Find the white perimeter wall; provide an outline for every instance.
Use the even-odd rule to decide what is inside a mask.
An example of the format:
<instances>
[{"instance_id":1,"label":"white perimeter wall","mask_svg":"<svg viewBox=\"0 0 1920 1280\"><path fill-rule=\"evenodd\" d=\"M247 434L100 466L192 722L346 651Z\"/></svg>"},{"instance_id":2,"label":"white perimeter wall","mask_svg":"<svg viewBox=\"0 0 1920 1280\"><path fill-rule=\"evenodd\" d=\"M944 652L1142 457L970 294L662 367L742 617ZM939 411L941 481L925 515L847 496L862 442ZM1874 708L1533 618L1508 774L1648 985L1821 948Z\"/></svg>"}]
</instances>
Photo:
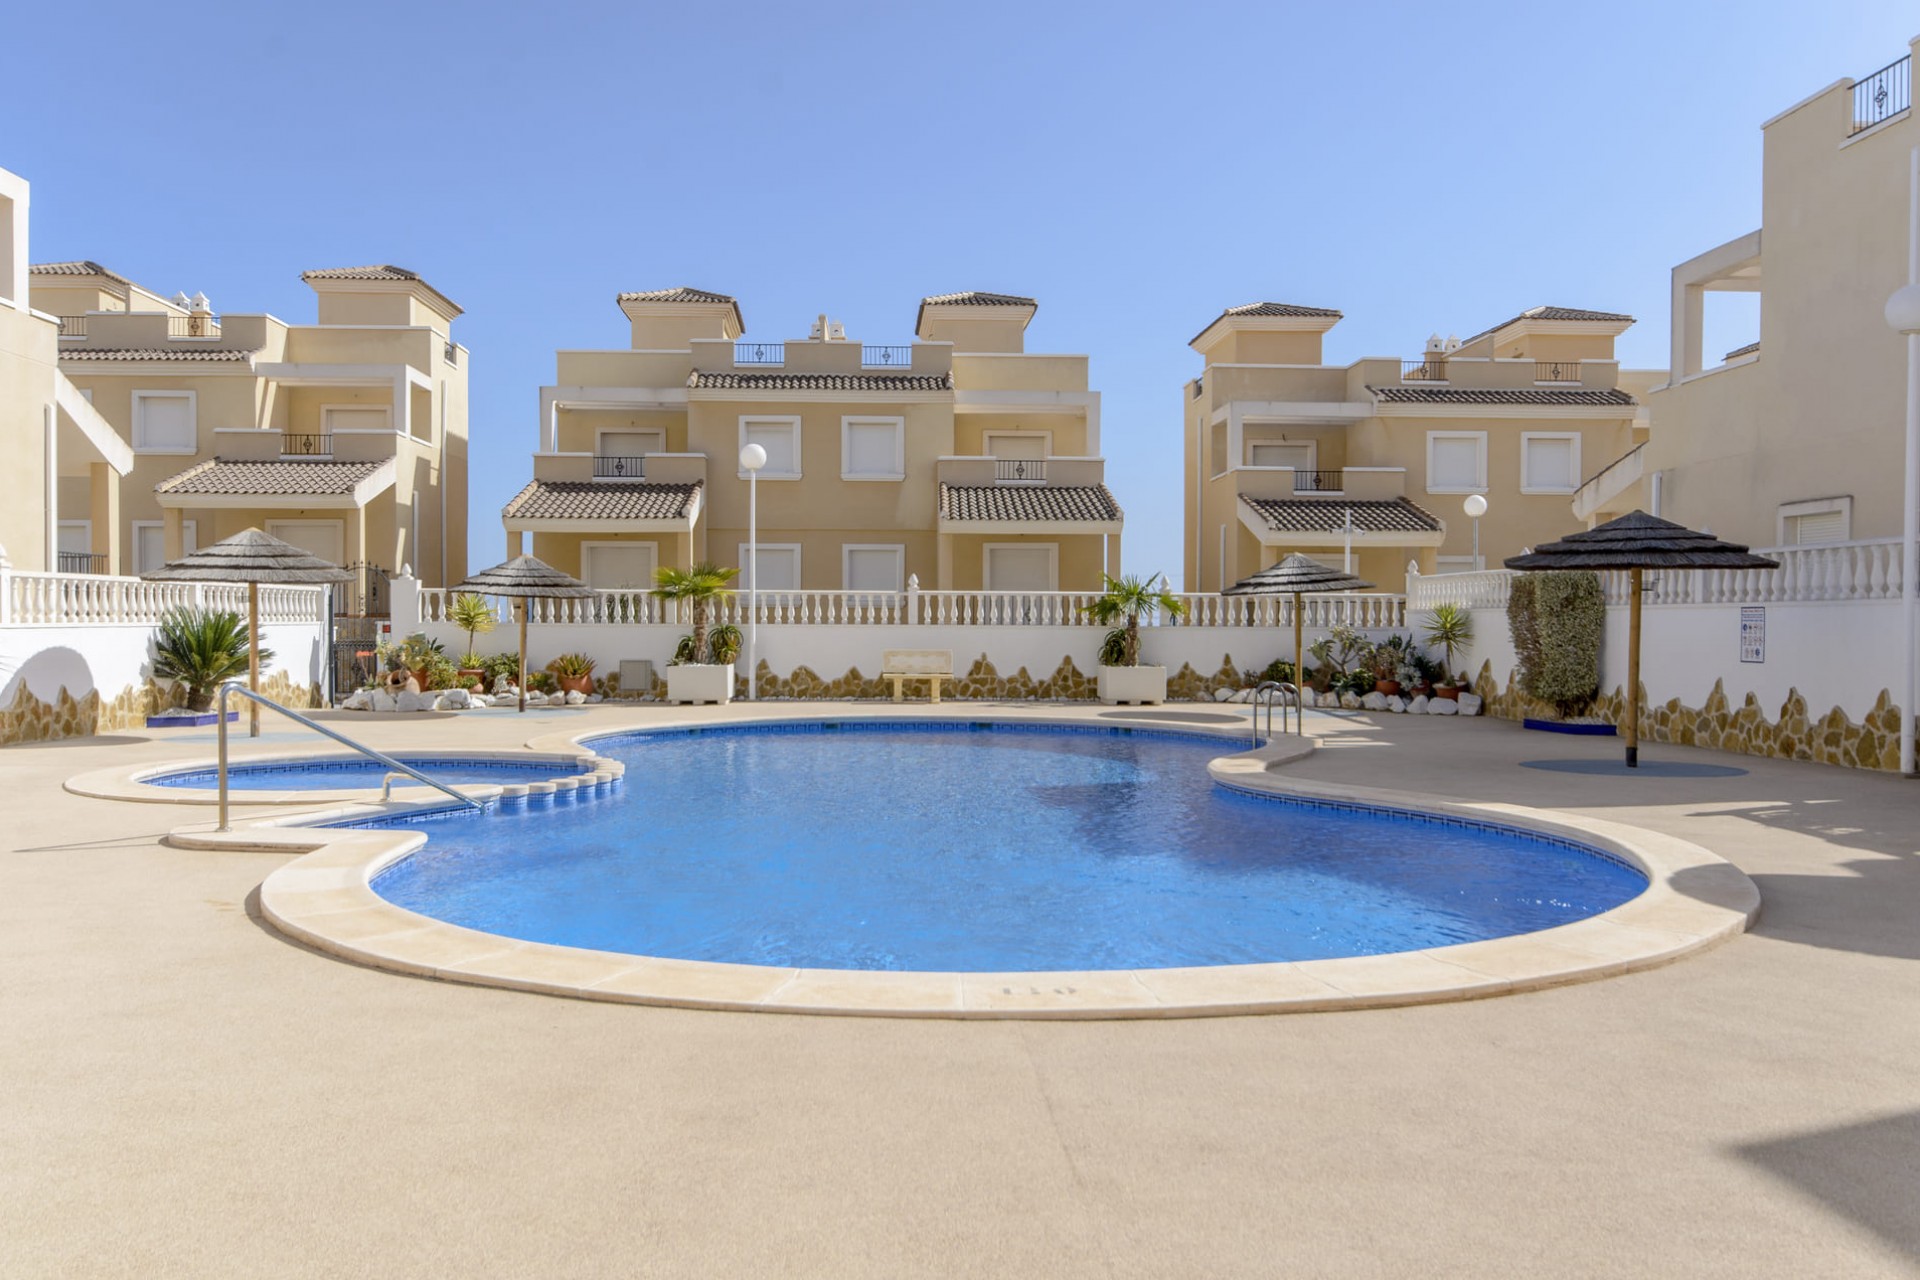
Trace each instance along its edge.
<instances>
[{"instance_id":1,"label":"white perimeter wall","mask_svg":"<svg viewBox=\"0 0 1920 1280\"><path fill-rule=\"evenodd\" d=\"M151 643L157 629L149 624L89 624L0 627L0 707L11 707L22 684L39 700L52 705L63 687L76 701L95 689L109 702L130 686L141 686L152 673ZM273 662L263 663L262 678L282 670L301 684L324 683L328 654L326 626L318 622L266 624L262 628L262 643L276 654Z\"/></svg>"}]
</instances>

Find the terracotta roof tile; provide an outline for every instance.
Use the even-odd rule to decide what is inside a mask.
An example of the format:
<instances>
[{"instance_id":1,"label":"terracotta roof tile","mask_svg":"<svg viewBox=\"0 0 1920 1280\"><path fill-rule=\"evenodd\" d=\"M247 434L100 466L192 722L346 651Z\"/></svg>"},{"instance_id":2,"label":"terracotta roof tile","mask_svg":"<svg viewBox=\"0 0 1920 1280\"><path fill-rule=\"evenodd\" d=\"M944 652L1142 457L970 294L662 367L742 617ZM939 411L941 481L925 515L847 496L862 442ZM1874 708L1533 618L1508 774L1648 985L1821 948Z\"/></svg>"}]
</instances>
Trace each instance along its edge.
<instances>
[{"instance_id":1,"label":"terracotta roof tile","mask_svg":"<svg viewBox=\"0 0 1920 1280\"><path fill-rule=\"evenodd\" d=\"M386 459L359 462L238 460L216 458L197 465L154 486L158 494L215 496L280 495L345 496L352 493L358 484L391 461Z\"/></svg>"},{"instance_id":2,"label":"terracotta roof tile","mask_svg":"<svg viewBox=\"0 0 1920 1280\"><path fill-rule=\"evenodd\" d=\"M356 281L401 281L418 283L421 287L442 301L456 317L464 310L455 302L429 283L419 274L409 269L389 264L371 264L360 266L308 270L302 272L301 279L308 282L333 280Z\"/></svg>"},{"instance_id":3,"label":"terracotta roof tile","mask_svg":"<svg viewBox=\"0 0 1920 1280\"><path fill-rule=\"evenodd\" d=\"M695 304L733 304L737 300L730 296L686 286L682 286L652 291L624 292L617 294L617 302L634 301Z\"/></svg>"},{"instance_id":4,"label":"terracotta roof tile","mask_svg":"<svg viewBox=\"0 0 1920 1280\"><path fill-rule=\"evenodd\" d=\"M90 260L73 260L68 261L32 264L29 268L29 274L36 275L86 277L93 276L102 277L123 284L133 284L130 280Z\"/></svg>"},{"instance_id":5,"label":"terracotta roof tile","mask_svg":"<svg viewBox=\"0 0 1920 1280\"><path fill-rule=\"evenodd\" d=\"M1019 485L964 486L940 483L940 517L947 520L1010 521L1084 521L1117 522L1123 519L1122 509L1105 485L1079 486Z\"/></svg>"},{"instance_id":6,"label":"terracotta roof tile","mask_svg":"<svg viewBox=\"0 0 1920 1280\"><path fill-rule=\"evenodd\" d=\"M1547 305L1531 308L1500 323L1483 330L1463 341L1464 345L1526 320L1537 320L1565 322L1622 323L1632 324L1636 319L1630 315Z\"/></svg>"},{"instance_id":7,"label":"terracotta roof tile","mask_svg":"<svg viewBox=\"0 0 1920 1280\"><path fill-rule=\"evenodd\" d=\"M1222 312L1222 316L1291 317L1309 318L1342 318L1343 313L1335 309L1266 301L1262 301L1228 308Z\"/></svg>"},{"instance_id":8,"label":"terracotta roof tile","mask_svg":"<svg viewBox=\"0 0 1920 1280\"><path fill-rule=\"evenodd\" d=\"M1480 405L1604 406L1633 406L1636 402L1630 393L1617 389L1489 388L1413 387L1368 386L1381 403L1422 403Z\"/></svg>"},{"instance_id":9,"label":"terracotta roof tile","mask_svg":"<svg viewBox=\"0 0 1920 1280\"><path fill-rule=\"evenodd\" d=\"M532 481L503 507L503 515L510 519L659 520L684 518L697 506L703 486L698 483L630 483L539 481Z\"/></svg>"},{"instance_id":10,"label":"terracotta roof tile","mask_svg":"<svg viewBox=\"0 0 1920 1280\"><path fill-rule=\"evenodd\" d=\"M950 372L936 375L800 373L774 372L756 373L694 371L687 384L690 389L711 390L818 390L880 392L921 392L953 390L953 380Z\"/></svg>"},{"instance_id":11,"label":"terracotta roof tile","mask_svg":"<svg viewBox=\"0 0 1920 1280\"><path fill-rule=\"evenodd\" d=\"M62 346L58 355L61 361L86 360L220 362L245 361L257 354L257 349L215 348L211 347L155 348L94 348L83 346Z\"/></svg>"},{"instance_id":12,"label":"terracotta roof tile","mask_svg":"<svg viewBox=\"0 0 1920 1280\"><path fill-rule=\"evenodd\" d=\"M1279 499L1253 497L1242 494L1239 500L1272 530L1299 533L1328 533L1342 523L1346 513L1351 512L1355 526L1366 532L1433 532L1442 529L1441 521L1405 497L1389 500Z\"/></svg>"},{"instance_id":13,"label":"terracotta roof tile","mask_svg":"<svg viewBox=\"0 0 1920 1280\"><path fill-rule=\"evenodd\" d=\"M982 306L1037 307L1037 300L1029 297L980 291L967 291L923 297L921 306Z\"/></svg>"}]
</instances>

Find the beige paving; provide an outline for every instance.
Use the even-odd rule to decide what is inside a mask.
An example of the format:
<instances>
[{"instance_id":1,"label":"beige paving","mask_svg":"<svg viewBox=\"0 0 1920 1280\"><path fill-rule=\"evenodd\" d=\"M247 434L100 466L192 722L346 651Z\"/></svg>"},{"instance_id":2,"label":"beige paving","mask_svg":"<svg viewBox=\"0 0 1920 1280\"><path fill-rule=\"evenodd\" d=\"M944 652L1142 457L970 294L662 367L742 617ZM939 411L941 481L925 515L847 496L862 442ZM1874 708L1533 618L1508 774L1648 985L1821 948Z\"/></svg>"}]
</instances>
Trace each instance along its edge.
<instances>
[{"instance_id":1,"label":"beige paving","mask_svg":"<svg viewBox=\"0 0 1920 1280\"><path fill-rule=\"evenodd\" d=\"M1308 779L1573 811L1695 840L1754 877L1766 906L1752 933L1662 968L1548 991L1409 1008L1178 1021L1010 1023L826 1018L657 1008L566 999L374 972L292 943L257 920L252 890L291 855L160 846L179 810L69 795L60 783L88 769L205 754L179 736L5 749L0 876L0 1275L164 1275L1879 1276L1920 1275L1920 1012L1920 786L1890 777L1653 747L1646 755L1737 764L1746 776L1703 780L1591 777L1522 769L1521 760L1613 755L1616 745L1544 738L1501 723L1314 718L1328 745L1288 771ZM494 746L658 712L600 711L370 725L376 745ZM306 745L278 731L258 751Z\"/></svg>"}]
</instances>

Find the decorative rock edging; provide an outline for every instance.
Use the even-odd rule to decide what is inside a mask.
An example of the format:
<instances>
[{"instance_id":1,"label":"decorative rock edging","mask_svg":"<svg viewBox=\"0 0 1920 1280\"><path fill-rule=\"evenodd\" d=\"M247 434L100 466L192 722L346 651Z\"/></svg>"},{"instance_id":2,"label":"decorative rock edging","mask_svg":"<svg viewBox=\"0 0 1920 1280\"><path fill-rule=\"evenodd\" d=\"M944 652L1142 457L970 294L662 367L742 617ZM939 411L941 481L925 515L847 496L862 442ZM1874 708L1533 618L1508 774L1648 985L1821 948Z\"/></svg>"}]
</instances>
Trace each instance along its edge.
<instances>
[{"instance_id":1,"label":"decorative rock edging","mask_svg":"<svg viewBox=\"0 0 1920 1280\"><path fill-rule=\"evenodd\" d=\"M147 717L166 710L185 706L185 687L175 684L164 687L150 678L140 685L130 686L108 701L95 689L76 699L63 686L52 704L40 700L23 684L17 689L12 707L0 711L0 744L46 741L133 729L144 729ZM267 697L297 709L318 706L322 698L319 686L297 684L287 672L274 672L262 681L262 692Z\"/></svg>"},{"instance_id":2,"label":"decorative rock edging","mask_svg":"<svg viewBox=\"0 0 1920 1280\"><path fill-rule=\"evenodd\" d=\"M1769 721L1755 694L1748 693L1741 708L1734 710L1719 679L1700 708L1692 708L1676 698L1650 705L1644 682L1639 689L1641 712L1639 730L1641 741L1705 747L1735 753L1898 772L1900 711L1884 688L1861 724L1837 706L1815 719L1799 691L1792 688L1776 719ZM1503 693L1489 663L1484 663L1475 685L1488 715L1511 720L1556 718L1554 707L1527 696L1512 680ZM1593 713L1617 724L1623 720L1627 703L1624 688L1618 686L1596 699Z\"/></svg>"},{"instance_id":3,"label":"decorative rock edging","mask_svg":"<svg viewBox=\"0 0 1920 1280\"><path fill-rule=\"evenodd\" d=\"M529 943L465 929L404 910L377 897L370 884L379 871L421 846L426 836L415 831L310 830L285 824L256 825L222 836L197 827L174 832L168 843L300 852L304 855L270 875L259 891L263 915L282 931L329 953L384 969L478 984L609 1001L717 1009L872 1016L1059 1019L1169 1017L1344 1009L1468 999L1581 981L1662 964L1739 934L1758 913L1759 893L1736 868L1689 842L1624 825L1503 805L1475 805L1283 779L1273 768L1312 747L1305 739L1275 739L1260 750L1218 759L1211 767L1218 781L1242 789L1454 814L1580 840L1636 863L1651 877L1648 891L1609 913L1540 933L1415 952L1320 961L1147 970L997 974L814 970L681 961ZM338 814L305 816L304 823L341 819ZM705 716L681 723L712 725Z\"/></svg>"}]
</instances>

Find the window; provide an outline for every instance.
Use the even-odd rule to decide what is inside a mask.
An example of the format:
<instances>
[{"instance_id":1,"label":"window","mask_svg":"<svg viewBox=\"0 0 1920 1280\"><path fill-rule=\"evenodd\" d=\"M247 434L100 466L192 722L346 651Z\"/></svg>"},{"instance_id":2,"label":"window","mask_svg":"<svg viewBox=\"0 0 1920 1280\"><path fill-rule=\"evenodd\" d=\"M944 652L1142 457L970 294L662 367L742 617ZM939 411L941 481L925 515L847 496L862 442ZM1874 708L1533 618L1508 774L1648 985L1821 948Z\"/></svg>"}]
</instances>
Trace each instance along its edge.
<instances>
[{"instance_id":1,"label":"window","mask_svg":"<svg viewBox=\"0 0 1920 1280\"><path fill-rule=\"evenodd\" d=\"M797 479L801 477L800 418L796 417L763 418L741 417L740 422L740 445L743 449L749 443L759 444L766 451L768 460L758 475L764 479ZM740 471L741 478L746 478L746 472Z\"/></svg>"},{"instance_id":2,"label":"window","mask_svg":"<svg viewBox=\"0 0 1920 1280\"><path fill-rule=\"evenodd\" d=\"M760 544L757 548L757 559L750 560L748 544L740 543L738 550L738 562L747 568L735 585L737 590L776 591L799 590L801 550L799 544Z\"/></svg>"},{"instance_id":3,"label":"window","mask_svg":"<svg viewBox=\"0 0 1920 1280\"><path fill-rule=\"evenodd\" d=\"M196 411L196 396L194 392L149 392L137 391L132 394L134 447L138 452L191 454L197 452Z\"/></svg>"},{"instance_id":4,"label":"window","mask_svg":"<svg viewBox=\"0 0 1920 1280\"><path fill-rule=\"evenodd\" d=\"M841 478L852 480L904 480L904 419L898 417L880 418L842 417L843 462Z\"/></svg>"},{"instance_id":5,"label":"window","mask_svg":"<svg viewBox=\"0 0 1920 1280\"><path fill-rule=\"evenodd\" d=\"M132 526L133 536L133 572L137 575L160 567L166 563L164 537L164 523L160 521L135 521ZM185 519L182 523L182 555L197 550L197 521Z\"/></svg>"},{"instance_id":6,"label":"window","mask_svg":"<svg viewBox=\"0 0 1920 1280\"><path fill-rule=\"evenodd\" d=\"M341 432L383 432L391 429L391 409L385 406L321 406L322 432L329 434Z\"/></svg>"},{"instance_id":7,"label":"window","mask_svg":"<svg viewBox=\"0 0 1920 1280\"><path fill-rule=\"evenodd\" d=\"M1316 457L1316 446L1311 443L1255 443L1248 444L1248 464L1252 466L1269 467L1290 467L1299 470L1313 470Z\"/></svg>"},{"instance_id":8,"label":"window","mask_svg":"<svg viewBox=\"0 0 1920 1280\"><path fill-rule=\"evenodd\" d=\"M1523 432L1521 436L1522 466L1521 491L1525 493L1565 494L1575 492L1580 486L1580 437L1573 433L1547 433Z\"/></svg>"},{"instance_id":9,"label":"window","mask_svg":"<svg viewBox=\"0 0 1920 1280\"><path fill-rule=\"evenodd\" d=\"M904 588L904 545L848 544L843 547L843 588L849 591L898 592Z\"/></svg>"},{"instance_id":10,"label":"window","mask_svg":"<svg viewBox=\"0 0 1920 1280\"><path fill-rule=\"evenodd\" d=\"M1848 541L1851 535L1851 496L1783 504L1779 509L1779 541L1781 545L1813 545Z\"/></svg>"},{"instance_id":11,"label":"window","mask_svg":"<svg viewBox=\"0 0 1920 1280\"><path fill-rule=\"evenodd\" d=\"M314 521L268 521L267 533L333 564L345 564L344 543L345 522L337 520Z\"/></svg>"},{"instance_id":12,"label":"window","mask_svg":"<svg viewBox=\"0 0 1920 1280\"><path fill-rule=\"evenodd\" d=\"M657 561L657 545L650 542L588 542L582 544L582 578L589 586L602 590L647 589L654 585L654 572Z\"/></svg>"},{"instance_id":13,"label":"window","mask_svg":"<svg viewBox=\"0 0 1920 1280\"><path fill-rule=\"evenodd\" d=\"M1486 469L1486 432L1428 432L1427 437L1427 492L1432 493L1460 493L1481 492L1487 488Z\"/></svg>"},{"instance_id":14,"label":"window","mask_svg":"<svg viewBox=\"0 0 1920 1280\"><path fill-rule=\"evenodd\" d=\"M1053 591L1057 589L1057 545L1047 544L987 544L984 550L983 576L986 591Z\"/></svg>"}]
</instances>

